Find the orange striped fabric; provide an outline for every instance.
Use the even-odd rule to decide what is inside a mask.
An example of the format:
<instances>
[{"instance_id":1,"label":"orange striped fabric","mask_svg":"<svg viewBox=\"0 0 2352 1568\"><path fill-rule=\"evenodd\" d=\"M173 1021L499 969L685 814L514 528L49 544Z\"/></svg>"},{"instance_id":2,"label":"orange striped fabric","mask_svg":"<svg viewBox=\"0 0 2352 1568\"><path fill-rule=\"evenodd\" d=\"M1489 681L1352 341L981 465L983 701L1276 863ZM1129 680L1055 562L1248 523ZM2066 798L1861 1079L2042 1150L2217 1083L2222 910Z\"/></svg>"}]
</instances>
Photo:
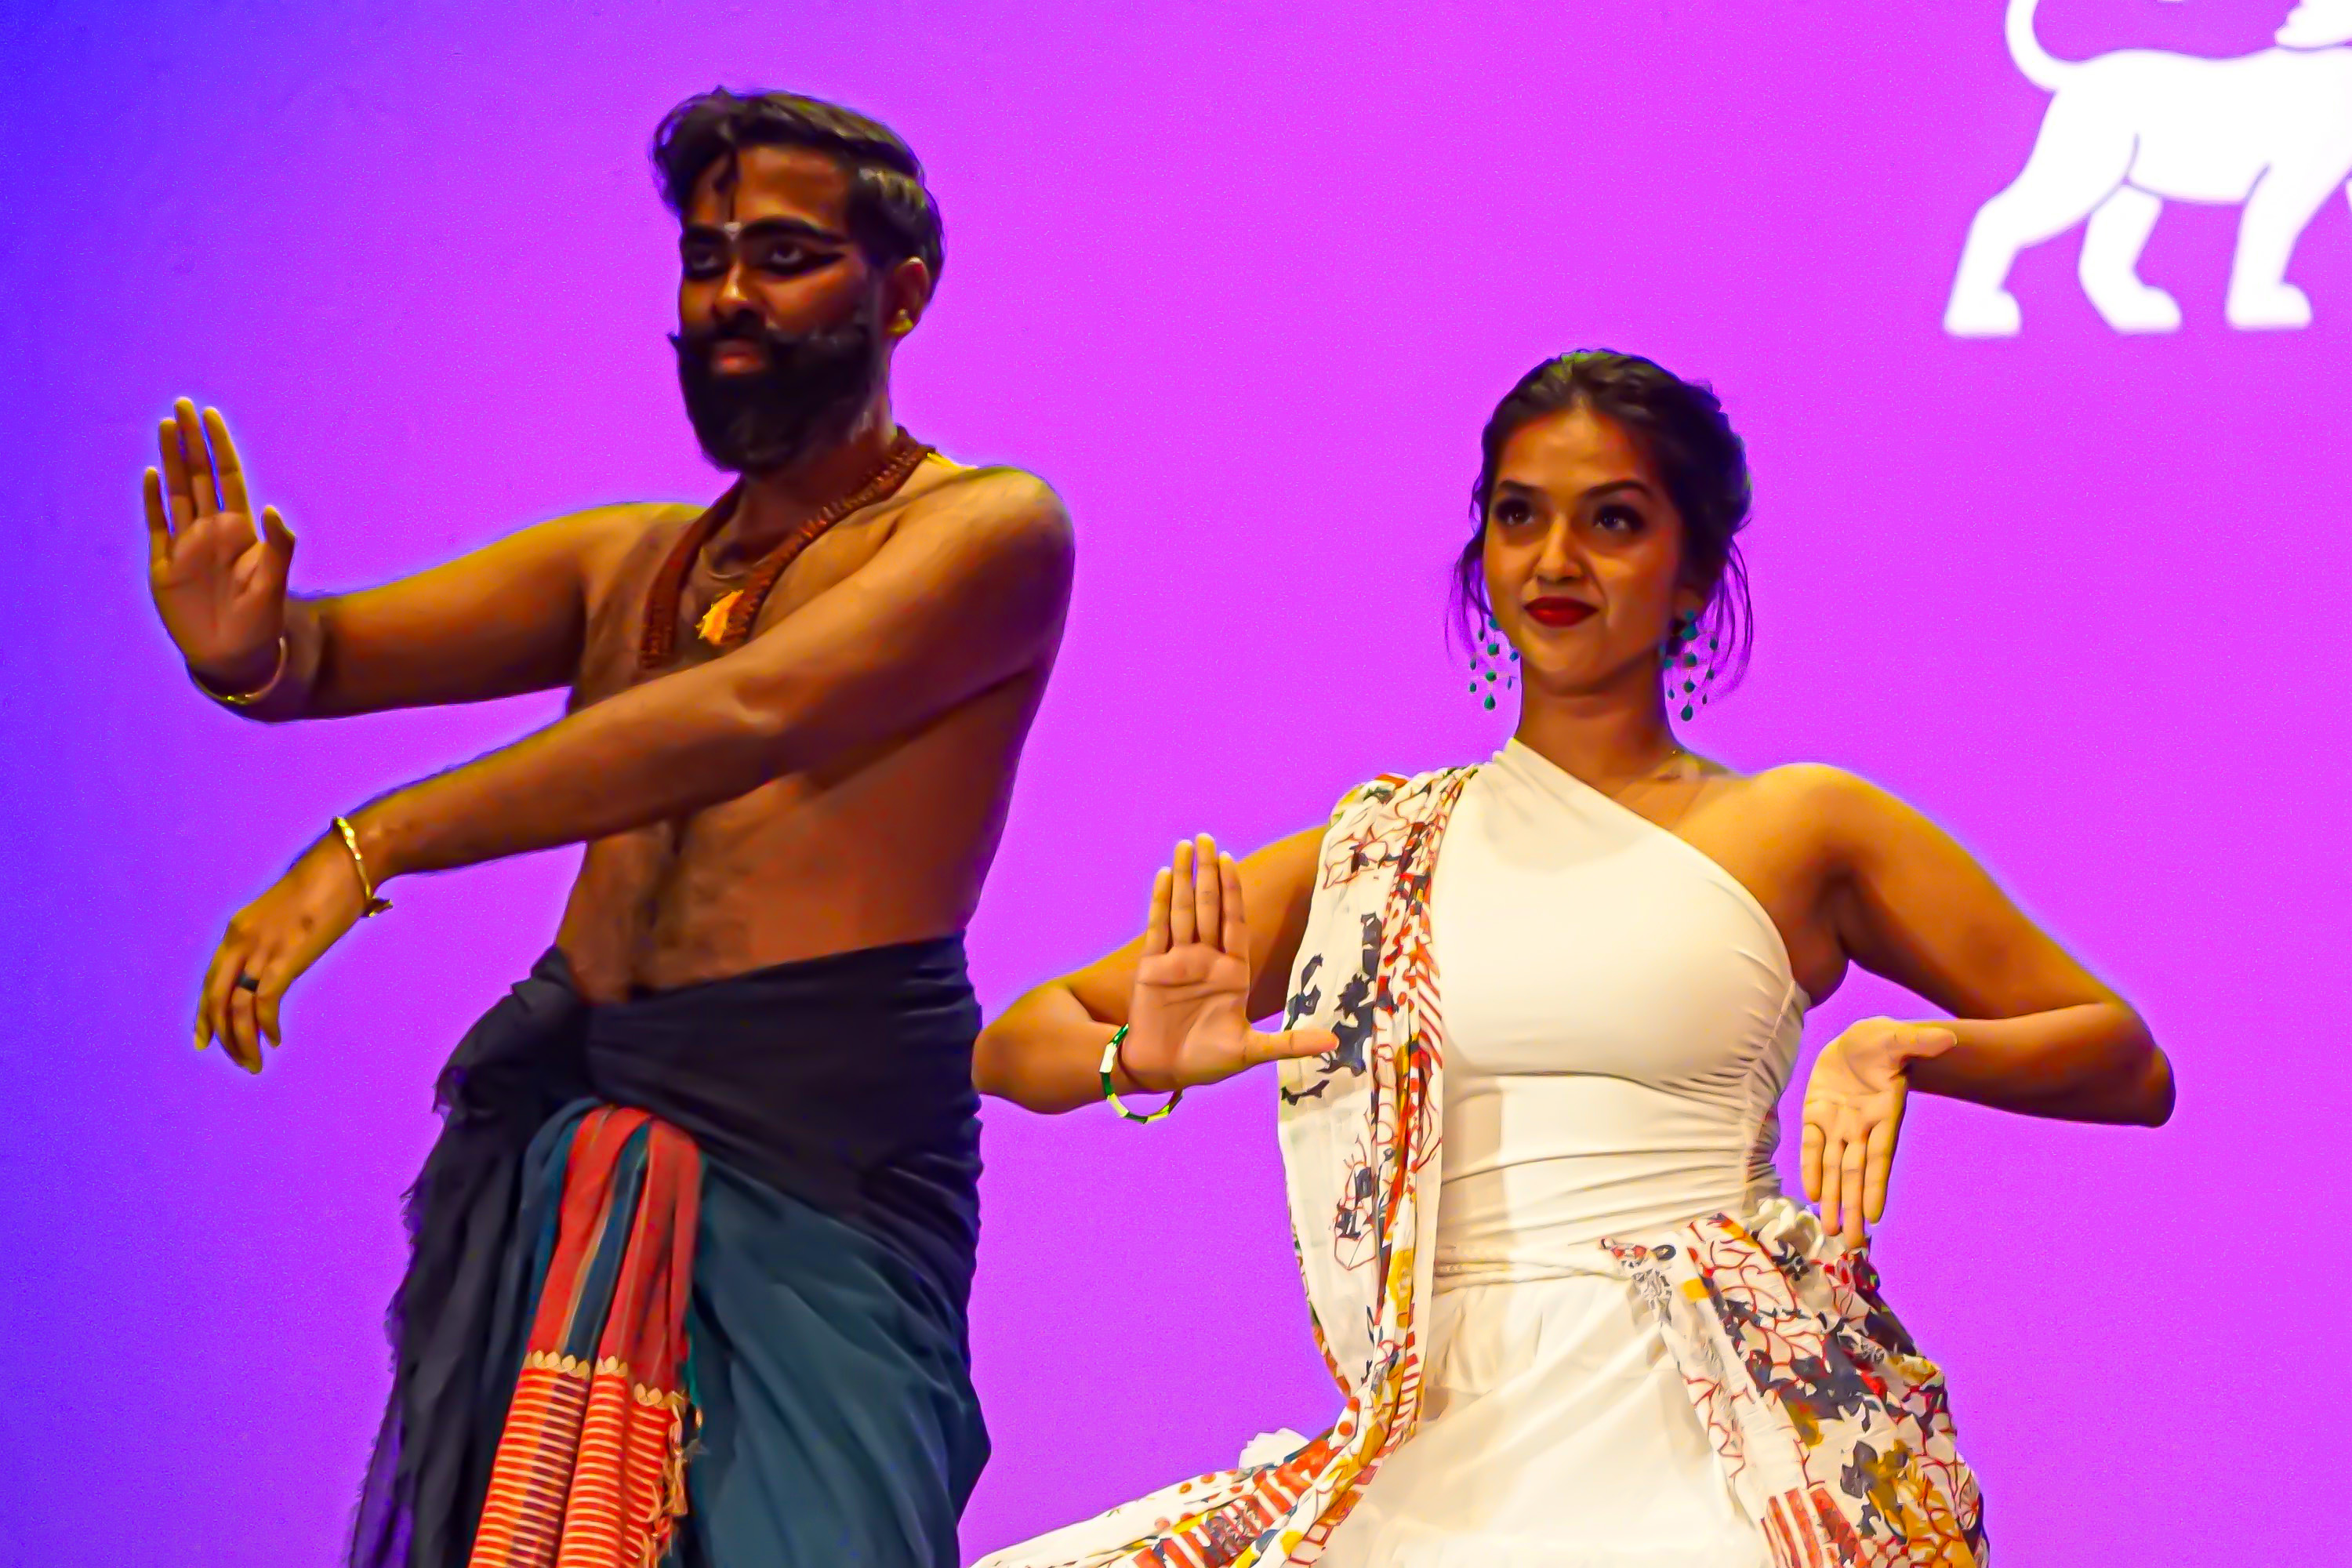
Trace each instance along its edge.
<instances>
[{"instance_id":1,"label":"orange striped fabric","mask_svg":"<svg viewBox=\"0 0 2352 1568\"><path fill-rule=\"evenodd\" d=\"M687 1315L701 1177L699 1152L688 1135L640 1110L606 1107L589 1113L574 1134L566 1167L556 1247L542 1281L524 1362L502 1431L469 1562L473 1568L656 1568L668 1553L687 1509L684 1473L691 1409L683 1387Z\"/></svg>"}]
</instances>

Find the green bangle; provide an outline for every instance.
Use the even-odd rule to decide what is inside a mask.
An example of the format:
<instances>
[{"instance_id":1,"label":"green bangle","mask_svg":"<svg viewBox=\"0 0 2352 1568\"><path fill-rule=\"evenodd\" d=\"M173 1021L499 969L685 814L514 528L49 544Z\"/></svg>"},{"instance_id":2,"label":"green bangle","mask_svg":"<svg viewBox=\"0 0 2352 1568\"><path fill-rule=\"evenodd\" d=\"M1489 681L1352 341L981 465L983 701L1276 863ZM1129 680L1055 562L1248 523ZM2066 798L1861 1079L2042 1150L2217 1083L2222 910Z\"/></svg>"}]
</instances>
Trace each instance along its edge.
<instances>
[{"instance_id":1,"label":"green bangle","mask_svg":"<svg viewBox=\"0 0 2352 1568\"><path fill-rule=\"evenodd\" d=\"M1125 1121L1140 1124L1148 1124L1164 1119L1181 1102L1183 1089L1178 1089L1168 1101L1157 1109L1147 1113L1138 1113L1128 1109L1120 1100L1114 1088L1113 1070L1118 1066L1119 1048L1129 1031L1129 1026L1121 1025L1106 1045L1098 1068L1104 1099Z\"/></svg>"}]
</instances>

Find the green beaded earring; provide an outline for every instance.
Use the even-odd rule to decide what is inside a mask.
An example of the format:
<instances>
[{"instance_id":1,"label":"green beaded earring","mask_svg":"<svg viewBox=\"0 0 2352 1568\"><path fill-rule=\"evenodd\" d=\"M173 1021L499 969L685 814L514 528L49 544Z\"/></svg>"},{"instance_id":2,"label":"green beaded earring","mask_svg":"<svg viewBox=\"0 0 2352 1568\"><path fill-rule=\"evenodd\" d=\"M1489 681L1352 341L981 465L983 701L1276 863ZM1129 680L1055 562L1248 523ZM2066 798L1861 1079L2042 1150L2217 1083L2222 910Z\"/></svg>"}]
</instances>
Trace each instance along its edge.
<instances>
[{"instance_id":1,"label":"green beaded earring","mask_svg":"<svg viewBox=\"0 0 2352 1568\"><path fill-rule=\"evenodd\" d=\"M1519 658L1517 648L1507 647L1495 618L1489 614L1485 632L1478 634L1472 651L1470 694L1482 697L1482 707L1488 711L1496 709L1497 690L1516 687L1516 674L1507 668L1517 664Z\"/></svg>"},{"instance_id":2,"label":"green beaded earring","mask_svg":"<svg viewBox=\"0 0 2352 1568\"><path fill-rule=\"evenodd\" d=\"M1679 717L1686 722L1694 719L1696 709L1707 705L1709 687L1716 676L1716 657L1719 650L1719 637L1710 634L1706 639L1706 653L1703 671L1696 646L1700 631L1700 616L1696 612L1685 612L1675 616L1664 644L1663 664L1666 695L1670 706L1679 703Z\"/></svg>"}]
</instances>

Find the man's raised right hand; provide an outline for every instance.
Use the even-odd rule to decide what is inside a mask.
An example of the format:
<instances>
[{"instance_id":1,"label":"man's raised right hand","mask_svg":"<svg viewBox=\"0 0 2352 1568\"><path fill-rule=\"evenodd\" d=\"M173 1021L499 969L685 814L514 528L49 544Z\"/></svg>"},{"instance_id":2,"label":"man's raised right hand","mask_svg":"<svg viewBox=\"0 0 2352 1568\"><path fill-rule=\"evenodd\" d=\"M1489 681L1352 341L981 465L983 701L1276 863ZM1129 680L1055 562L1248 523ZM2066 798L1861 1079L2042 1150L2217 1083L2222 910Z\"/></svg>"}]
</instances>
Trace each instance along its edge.
<instances>
[{"instance_id":1,"label":"man's raised right hand","mask_svg":"<svg viewBox=\"0 0 2352 1568\"><path fill-rule=\"evenodd\" d=\"M198 410L183 398L159 429L162 468L144 471L143 496L150 545L150 587L167 631L194 674L215 691L252 691L268 683L278 667L287 585L295 539L274 507L262 510L257 529L240 463L225 421L216 409Z\"/></svg>"}]
</instances>

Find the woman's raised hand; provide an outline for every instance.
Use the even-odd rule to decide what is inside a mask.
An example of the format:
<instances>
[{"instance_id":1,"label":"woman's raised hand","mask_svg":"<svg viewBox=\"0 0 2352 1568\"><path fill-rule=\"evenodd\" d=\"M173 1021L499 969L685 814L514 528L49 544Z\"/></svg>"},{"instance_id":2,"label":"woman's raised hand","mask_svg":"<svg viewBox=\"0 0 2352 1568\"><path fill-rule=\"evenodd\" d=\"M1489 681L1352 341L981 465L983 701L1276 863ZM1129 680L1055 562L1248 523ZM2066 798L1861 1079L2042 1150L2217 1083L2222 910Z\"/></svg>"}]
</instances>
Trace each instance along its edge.
<instances>
[{"instance_id":1,"label":"woman's raised hand","mask_svg":"<svg viewBox=\"0 0 2352 1568\"><path fill-rule=\"evenodd\" d=\"M1142 949L1129 1012L1129 1033L1118 1052L1121 1065L1139 1088L1163 1092L1218 1081L1263 1062L1324 1054L1339 1047L1338 1037L1325 1030L1255 1031L1247 1016L1252 979L1250 937L1239 867L1206 834L1176 846L1171 866L1160 871L1154 880Z\"/></svg>"}]
</instances>

